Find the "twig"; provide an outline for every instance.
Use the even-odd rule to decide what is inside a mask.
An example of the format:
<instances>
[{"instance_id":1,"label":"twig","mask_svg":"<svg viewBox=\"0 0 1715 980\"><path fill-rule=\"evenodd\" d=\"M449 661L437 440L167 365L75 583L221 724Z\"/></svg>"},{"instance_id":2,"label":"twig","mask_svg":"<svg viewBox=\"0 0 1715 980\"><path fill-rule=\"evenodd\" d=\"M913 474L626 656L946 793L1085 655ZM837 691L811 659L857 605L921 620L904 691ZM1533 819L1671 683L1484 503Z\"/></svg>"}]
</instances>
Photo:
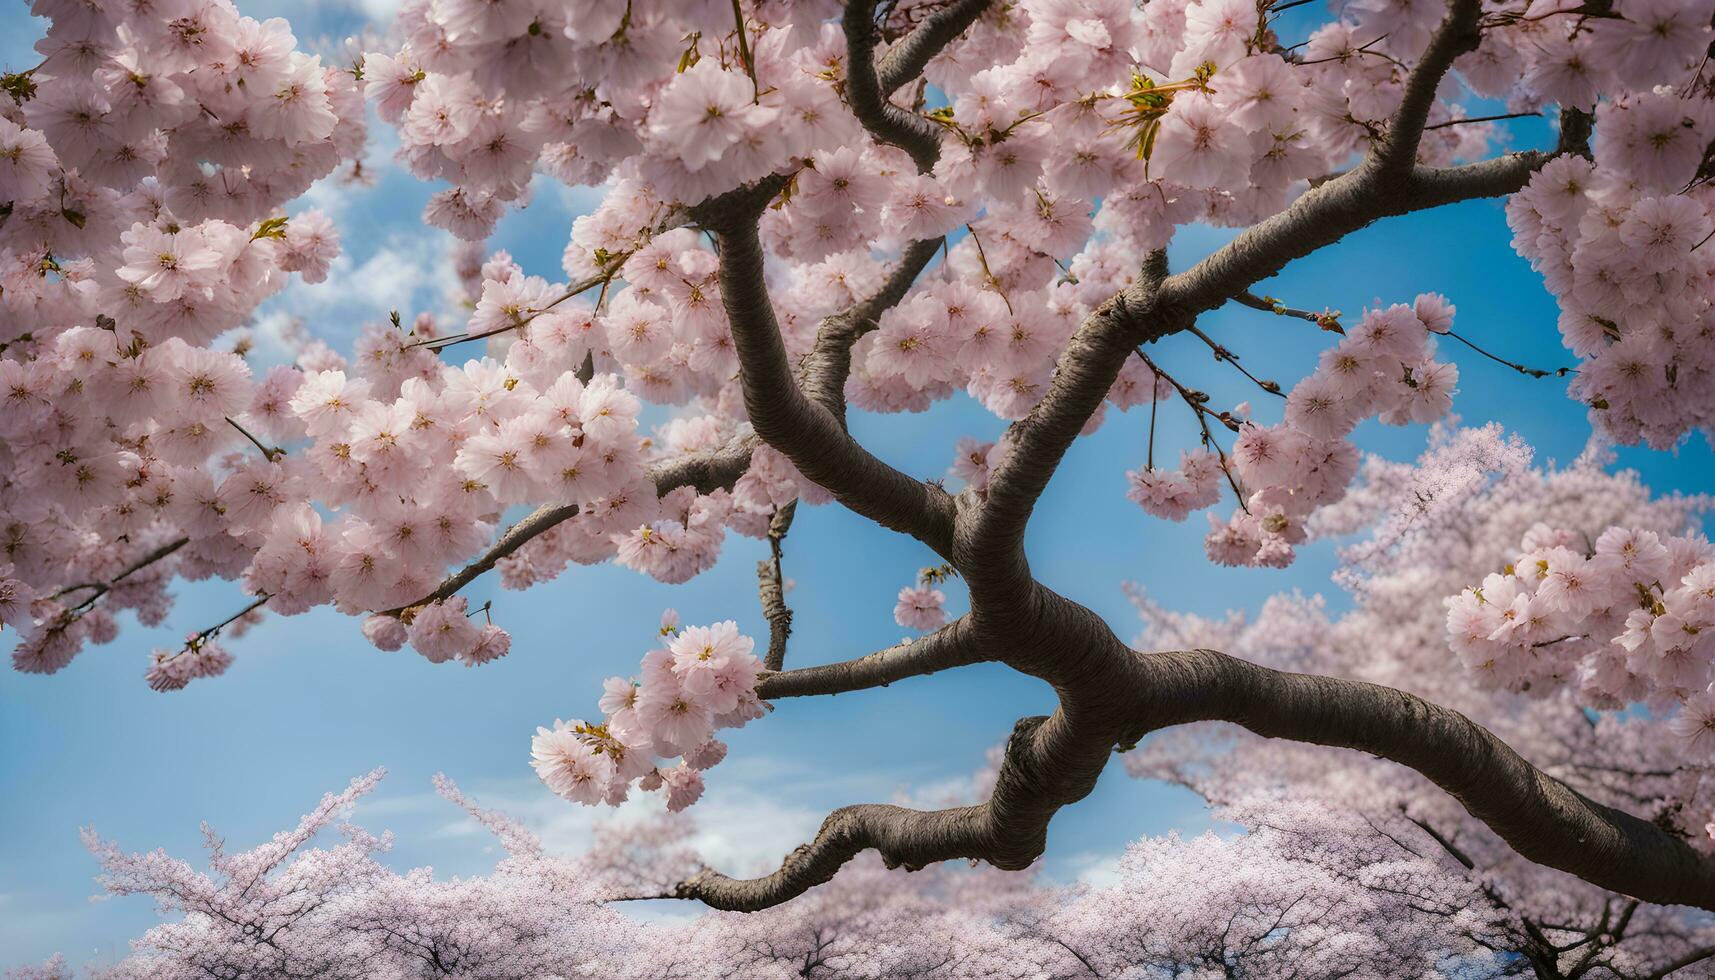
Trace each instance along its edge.
<instances>
[{"instance_id":1,"label":"twig","mask_svg":"<svg viewBox=\"0 0 1715 980\"><path fill-rule=\"evenodd\" d=\"M265 604L272 596L267 593L260 593L251 602L235 613L213 626L203 630L193 636L187 644L187 649L193 644L198 645L216 635L227 626Z\"/></svg>"},{"instance_id":2,"label":"twig","mask_svg":"<svg viewBox=\"0 0 1715 980\"><path fill-rule=\"evenodd\" d=\"M1009 299L990 269L980 238L973 227L967 223L965 227L969 233L977 251L980 266L986 282L1003 300L1010 315L1014 312Z\"/></svg>"},{"instance_id":3,"label":"twig","mask_svg":"<svg viewBox=\"0 0 1715 980\"><path fill-rule=\"evenodd\" d=\"M1489 122L1531 117L1541 117L1542 113L1538 111L1533 111L1474 117L1459 118L1424 126L1426 131L1473 123Z\"/></svg>"},{"instance_id":4,"label":"twig","mask_svg":"<svg viewBox=\"0 0 1715 980\"><path fill-rule=\"evenodd\" d=\"M1275 298L1266 296L1260 297L1247 291L1235 295L1231 298L1242 305L1258 310L1284 316L1302 319L1315 324L1327 331L1343 335L1344 331L1339 323L1340 311L1326 310L1320 313L1288 307Z\"/></svg>"},{"instance_id":5,"label":"twig","mask_svg":"<svg viewBox=\"0 0 1715 980\"><path fill-rule=\"evenodd\" d=\"M1243 495L1231 471L1224 450L1214 436L1205 416L1213 416L1230 430L1236 432L1240 430L1238 424L1227 412L1214 413L1203 404L1208 398L1207 394L1187 389L1171 376L1162 371L1139 347L1133 350L1157 376L1166 380L1174 387L1186 404L1192 407L1202 431L1202 442L1216 452L1221 468L1243 511L1250 514Z\"/></svg>"},{"instance_id":6,"label":"twig","mask_svg":"<svg viewBox=\"0 0 1715 980\"><path fill-rule=\"evenodd\" d=\"M740 57L753 86L753 103L759 101L760 90L755 68L754 58L749 46L746 24L740 0L732 0L731 4L736 23L736 34Z\"/></svg>"},{"instance_id":7,"label":"twig","mask_svg":"<svg viewBox=\"0 0 1715 980\"><path fill-rule=\"evenodd\" d=\"M617 257L611 264L609 270L600 275L589 278L572 285L565 292L542 308L533 310L526 316L514 322L475 334L459 334L437 338L429 338L406 345L406 349L422 346L427 346L437 352L458 344L484 339L525 326L539 316L553 309L563 302L598 285L605 287L616 275L622 260Z\"/></svg>"},{"instance_id":8,"label":"twig","mask_svg":"<svg viewBox=\"0 0 1715 980\"><path fill-rule=\"evenodd\" d=\"M76 612L88 608L97 599L123 580L146 567L171 555L189 542L189 537L181 537L155 549L122 570L112 578L104 582L89 582L66 586L53 594L49 599L57 599L71 592L86 589L97 590L71 611Z\"/></svg>"},{"instance_id":9,"label":"twig","mask_svg":"<svg viewBox=\"0 0 1715 980\"><path fill-rule=\"evenodd\" d=\"M226 421L235 429L249 440L264 456L270 462L276 462L280 456L285 455L287 451L281 447L269 447L264 444L253 434L231 417L226 417Z\"/></svg>"},{"instance_id":10,"label":"twig","mask_svg":"<svg viewBox=\"0 0 1715 980\"><path fill-rule=\"evenodd\" d=\"M1271 380L1258 379L1239 363L1239 358L1228 349L1219 344L1193 324L1186 329L1209 346L1218 362L1225 362L1230 364L1260 388L1266 392L1282 398L1286 397L1279 384Z\"/></svg>"},{"instance_id":11,"label":"twig","mask_svg":"<svg viewBox=\"0 0 1715 980\"><path fill-rule=\"evenodd\" d=\"M1456 340L1482 355L1519 373L1532 378L1563 377L1575 372L1573 368L1565 367L1549 370L1533 369L1500 357L1482 348L1450 329L1446 335Z\"/></svg>"}]
</instances>

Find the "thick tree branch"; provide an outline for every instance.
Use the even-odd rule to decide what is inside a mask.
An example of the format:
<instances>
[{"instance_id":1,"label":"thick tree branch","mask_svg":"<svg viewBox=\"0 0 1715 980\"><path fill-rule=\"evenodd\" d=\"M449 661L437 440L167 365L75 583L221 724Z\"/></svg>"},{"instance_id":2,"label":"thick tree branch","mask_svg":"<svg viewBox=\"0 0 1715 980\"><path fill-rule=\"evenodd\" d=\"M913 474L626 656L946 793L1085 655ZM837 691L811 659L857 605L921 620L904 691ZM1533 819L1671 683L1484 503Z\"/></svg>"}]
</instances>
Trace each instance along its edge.
<instances>
[{"instance_id":1,"label":"thick tree branch","mask_svg":"<svg viewBox=\"0 0 1715 980\"><path fill-rule=\"evenodd\" d=\"M890 103L888 98L898 85L883 90L879 82L873 55L880 36L874 18L875 0L853 0L846 5L843 17L843 29L847 41L846 100L854 115L875 140L904 150L912 159L921 173L930 170L939 154L942 130L934 121ZM923 35L929 25L927 21L900 43L907 44ZM967 4L981 10L983 3ZM952 40L957 30L940 43Z\"/></svg>"},{"instance_id":2,"label":"thick tree branch","mask_svg":"<svg viewBox=\"0 0 1715 980\"><path fill-rule=\"evenodd\" d=\"M1656 825L1584 797L1539 770L1486 730L1458 713L1397 690L1351 680L1278 671L1207 650L1142 655L1125 647L1091 611L1038 588L1034 633L996 636L972 618L953 625L989 655L1039 675L1054 685L1061 704L1052 716L1020 720L1007 747L991 798L980 806L925 813L894 807L860 806L836 811L815 841L796 851L774 875L743 882L706 871L680 886L675 896L701 899L722 908L755 909L783 902L824 881L857 852L873 846L889 864L912 867L953 858L981 859L1006 869L1024 868L1042 853L1052 815L1087 794L1115 748L1131 745L1152 731L1197 721L1227 721L1262 735L1363 751L1412 768L1448 792L1524 857L1616 892L1653 902L1715 908L1715 862ZM852 690L928 671L929 650L890 649L843 665L772 675L762 683L796 689L767 691L767 698ZM1035 659L1019 655L1018 648L1048 645L1051 652Z\"/></svg>"},{"instance_id":3,"label":"thick tree branch","mask_svg":"<svg viewBox=\"0 0 1715 980\"><path fill-rule=\"evenodd\" d=\"M877 69L878 83L883 98L889 97L901 87L919 76L930 61L977 20L990 5L991 0L956 0L926 18L906 37L890 48Z\"/></svg>"},{"instance_id":4,"label":"thick tree branch","mask_svg":"<svg viewBox=\"0 0 1715 980\"><path fill-rule=\"evenodd\" d=\"M1374 158L1378 172L1387 177L1403 176L1412 169L1430 111L1434 104L1437 90L1458 56L1476 48L1481 40L1479 25L1482 0L1450 0L1447 14L1405 82L1401 103L1389 123L1386 133L1374 150Z\"/></svg>"},{"instance_id":5,"label":"thick tree branch","mask_svg":"<svg viewBox=\"0 0 1715 980\"><path fill-rule=\"evenodd\" d=\"M819 401L806 396L791 371L764 278L764 257L757 231L758 209L740 204L710 210L703 223L715 231L720 250L719 284L741 366L741 382L747 413L760 438L786 455L804 476L828 490L848 508L891 529L913 535L944 556L951 552L952 500L941 488L915 480L874 457L846 432L843 419Z\"/></svg>"},{"instance_id":6,"label":"thick tree branch","mask_svg":"<svg viewBox=\"0 0 1715 980\"><path fill-rule=\"evenodd\" d=\"M1588 117L1574 113L1563 118L1560 144L1552 154L1528 150L1460 167L1432 168L1415 166L1415 158L1436 90L1458 56L1479 44L1481 0L1451 0L1446 16L1406 83L1404 94L1383 138L1360 166L1311 189L1286 210L1258 224L1184 273L1172 277L1163 285L1163 303L1193 317L1249 290L1254 284L1279 272L1288 262L1312 253L1379 219L1466 200L1506 195L1520 189L1535 171L1555 155L1587 147Z\"/></svg>"},{"instance_id":7,"label":"thick tree branch","mask_svg":"<svg viewBox=\"0 0 1715 980\"><path fill-rule=\"evenodd\" d=\"M961 618L932 633L853 660L764 675L758 687L758 696L765 700L810 696L830 695L887 686L895 681L980 662L985 659L969 628L969 619Z\"/></svg>"},{"instance_id":8,"label":"thick tree branch","mask_svg":"<svg viewBox=\"0 0 1715 980\"><path fill-rule=\"evenodd\" d=\"M846 413L845 386L850 374L852 346L864 335L875 329L880 315L901 301L916 279L941 247L942 239L914 241L905 248L899 260L875 292L859 300L846 310L822 320L814 349L799 367L799 383L805 394L843 421Z\"/></svg>"},{"instance_id":9,"label":"thick tree branch","mask_svg":"<svg viewBox=\"0 0 1715 980\"><path fill-rule=\"evenodd\" d=\"M990 479L986 499L971 519L961 522L956 565L970 585L974 609L1026 610L1034 585L1023 549L1023 534L1035 504L1072 443L1102 402L1136 343L1140 323L1152 339L1180 326L1156 313L1153 299L1167 268L1164 250L1151 254L1138 281L1097 308L1077 330L1058 361L1054 379L1041 403L1009 430L1010 451Z\"/></svg>"},{"instance_id":10,"label":"thick tree branch","mask_svg":"<svg viewBox=\"0 0 1715 980\"><path fill-rule=\"evenodd\" d=\"M1417 167L1397 185L1384 183L1369 163L1305 193L1285 210L1258 223L1186 271L1169 277L1161 287L1160 305L1188 317L1214 308L1274 275L1292 261L1315 252L1380 219L1464 201L1505 195L1519 190L1552 155L1527 150L1464 166L1441 168Z\"/></svg>"},{"instance_id":11,"label":"thick tree branch","mask_svg":"<svg viewBox=\"0 0 1715 980\"><path fill-rule=\"evenodd\" d=\"M669 895L660 896L699 900L715 909L750 912L780 905L829 880L846 863L865 849L876 849L889 867L905 867L913 871L938 862L963 857L980 845L983 809L977 806L925 812L887 804L862 804L838 808L828 816L813 841L794 850L774 873L755 879L737 879L706 869L677 886Z\"/></svg>"},{"instance_id":12,"label":"thick tree branch","mask_svg":"<svg viewBox=\"0 0 1715 980\"><path fill-rule=\"evenodd\" d=\"M1647 901L1715 909L1715 859L1698 854L1688 844L1650 822L1588 799L1535 767L1490 732L1460 714L1400 691L1358 681L1275 671L1209 650L1147 655L1135 658L1146 694L1143 724L1129 736L1133 739L1160 728L1200 720L1230 721L1261 735L1365 751L1412 768L1451 794L1521 855L1540 864L1567 872L1601 887Z\"/></svg>"},{"instance_id":13,"label":"thick tree branch","mask_svg":"<svg viewBox=\"0 0 1715 980\"><path fill-rule=\"evenodd\" d=\"M753 911L781 904L830 879L842 865L865 849L876 849L887 866L915 870L940 861L961 858L982 859L1008 871L1026 868L1044 851L1048 821L1059 809L1088 795L1111 752L1110 731L1078 717L1082 710L1063 705L1053 716L1020 719L1009 741L990 798L982 805L927 811L877 804L852 805L832 812L813 841L793 851L774 874L741 881L706 869L678 886L671 897L697 899L722 910Z\"/></svg>"}]
</instances>

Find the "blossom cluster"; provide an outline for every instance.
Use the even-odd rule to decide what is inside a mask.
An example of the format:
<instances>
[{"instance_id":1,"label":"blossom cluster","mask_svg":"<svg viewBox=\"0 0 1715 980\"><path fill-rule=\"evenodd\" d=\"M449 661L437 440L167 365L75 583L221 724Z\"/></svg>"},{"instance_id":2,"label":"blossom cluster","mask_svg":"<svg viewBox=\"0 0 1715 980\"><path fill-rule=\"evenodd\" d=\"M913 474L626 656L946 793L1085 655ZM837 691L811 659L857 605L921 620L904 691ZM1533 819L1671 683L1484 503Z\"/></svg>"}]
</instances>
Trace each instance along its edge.
<instances>
[{"instance_id":1,"label":"blossom cluster","mask_svg":"<svg viewBox=\"0 0 1715 980\"><path fill-rule=\"evenodd\" d=\"M1283 422L1273 425L1233 421L1238 433L1229 455L1203 447L1184 453L1178 470L1158 470L1151 466L1129 472L1129 498L1154 516L1178 521L1220 499L1222 481L1231 479L1243 506L1225 522L1210 513L1211 531L1206 541L1209 557L1219 564L1281 566L1291 563L1295 546L1307 539L1305 523L1317 509L1340 499L1358 470L1358 449L1348 438L1360 421L1372 417L1394 425L1434 422L1448 413L1459 371L1455 365L1435 360L1433 336L1450 331L1455 308L1438 294L1423 294L1413 304L1366 311L1358 324L1322 354L1317 369L1287 393ZM1144 398L1162 397L1162 383L1151 365L1137 359L1129 388ZM1196 413L1213 414L1200 403L1186 398Z\"/></svg>"},{"instance_id":2,"label":"blossom cluster","mask_svg":"<svg viewBox=\"0 0 1715 980\"><path fill-rule=\"evenodd\" d=\"M1710 432L1715 415L1715 253L1705 246L1715 228L1715 190L1710 187L1706 149L1715 138L1715 104L1663 86L1600 105L1597 110L1594 160L1568 155L1550 161L1507 205L1515 250L1530 260L1560 304L1559 328L1566 348L1580 359L1569 393L1589 406L1592 422L1621 442L1669 449L1693 428Z\"/></svg>"},{"instance_id":3,"label":"blossom cluster","mask_svg":"<svg viewBox=\"0 0 1715 980\"><path fill-rule=\"evenodd\" d=\"M599 705L605 717L600 723L558 720L552 728L539 728L532 744L532 764L541 780L560 797L586 805L617 805L626 799L633 784L646 791L665 789L666 808L678 812L698 800L704 789L703 772L723 760L728 747L712 735L721 728L740 727L765 713L755 689L763 664L752 652L755 643L731 621L679 629L676 614L669 611L663 619L663 643L643 656L640 679L608 678ZM662 761L677 757L681 761L670 767Z\"/></svg>"},{"instance_id":4,"label":"blossom cluster","mask_svg":"<svg viewBox=\"0 0 1715 980\"><path fill-rule=\"evenodd\" d=\"M1690 596L1682 575L1708 561L1680 556L1705 550L1695 533L1715 500L1706 495L1652 494L1635 471L1615 468L1615 453L1601 441L1565 464L1532 465L1525 448L1494 425L1462 429L1445 422L1432 426L1430 447L1415 463L1366 455L1354 486L1341 500L1320 510L1307 528L1314 539L1340 538L1338 582L1352 590L1349 603L1317 595L1275 594L1254 610L1207 616L1165 608L1135 587L1127 589L1147 626L1132 644L1140 650L1211 649L1281 670L1349 678L1402 690L1461 713L1575 790L1608 805L1648 814L1702 852L1715 852L1715 768L1696 727L1706 721L1705 677L1674 693L1660 687L1663 668L1685 665L1674 638L1640 643L1637 668L1627 666L1633 652L1613 642L1643 601L1635 583L1616 587L1610 611L1569 616L1534 598L1546 587L1534 560L1574 567L1560 547L1580 557L1588 585L1606 559L1595 555L1604 528L1618 527L1601 550L1615 554L1667 551L1669 559L1650 580L1651 613L1638 619L1635 639L1655 624L1654 601L1685 619L1708 600ZM1594 923L1603 891L1530 863L1417 773L1358 754L1333 760L1323 748L1256 736L1218 737L1193 726L1154 735L1125 759L1133 776L1181 782L1218 805L1250 795L1310 798L1387 821L1404 812L1461 845L1477 881L1525 900L1526 914L1558 917L1567 907L1583 908ZM1479 610L1470 592L1451 601L1476 618L1463 640L1490 651L1459 656L1471 669L1449 669L1449 609L1424 597L1456 595L1489 569L1519 581L1480 587L1489 602ZM1619 698L1583 686L1595 667L1632 673ZM1519 642L1509 645L1487 640L1514 603ZM1264 825L1280 827L1281 806L1270 802ZM1590 632L1593 616L1608 616L1599 635Z\"/></svg>"},{"instance_id":5,"label":"blossom cluster","mask_svg":"<svg viewBox=\"0 0 1715 980\"><path fill-rule=\"evenodd\" d=\"M1488 684L1522 690L1549 690L1559 685L1574 685L1592 705L1615 709L1640 701L1679 711L1668 727L1687 740L1688 755L1715 762L1715 567L1715 547L1700 535L1661 535L1651 530L1611 527L1591 542L1579 532L1539 525L1526 534L1520 554L1504 568L1448 601L1447 630L1453 651Z\"/></svg>"},{"instance_id":6,"label":"blossom cluster","mask_svg":"<svg viewBox=\"0 0 1715 980\"><path fill-rule=\"evenodd\" d=\"M893 613L896 624L910 629L923 631L938 629L948 621L945 610L946 593L936 585L953 575L950 565L921 569L914 585L901 588Z\"/></svg>"},{"instance_id":7,"label":"blossom cluster","mask_svg":"<svg viewBox=\"0 0 1715 980\"><path fill-rule=\"evenodd\" d=\"M161 622L169 603L163 588L175 571L190 577L237 574L247 542L210 524L227 507L255 517L250 501L218 497L208 468L240 438L227 421L250 401L250 370L239 355L205 346L297 276L319 282L339 249L338 233L319 211L283 215L283 206L359 150L364 137L363 108L355 77L300 51L285 21L244 18L228 0L135 6L43 2L33 10L51 19L36 67L7 77L0 107L0 320L0 537L6 544L5 622L27 635L12 659L19 670L49 673L63 666L85 642L108 642L117 631L114 613L131 608L145 625ZM175 677L208 676L226 663L217 646L151 679L171 688Z\"/></svg>"}]
</instances>

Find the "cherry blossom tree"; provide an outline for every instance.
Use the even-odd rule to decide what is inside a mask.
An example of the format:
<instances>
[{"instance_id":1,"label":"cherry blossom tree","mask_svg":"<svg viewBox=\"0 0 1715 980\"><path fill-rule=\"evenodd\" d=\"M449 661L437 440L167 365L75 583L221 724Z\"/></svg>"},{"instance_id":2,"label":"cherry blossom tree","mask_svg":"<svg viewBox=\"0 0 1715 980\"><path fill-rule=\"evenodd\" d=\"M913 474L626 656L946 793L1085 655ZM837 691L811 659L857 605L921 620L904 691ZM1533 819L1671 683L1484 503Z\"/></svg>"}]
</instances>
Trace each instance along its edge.
<instances>
[{"instance_id":1,"label":"cherry blossom tree","mask_svg":"<svg viewBox=\"0 0 1715 980\"><path fill-rule=\"evenodd\" d=\"M1437 422L1451 413L1463 347L1452 299L1428 293L1349 316L1257 292L1290 264L1378 221L1463 201L1504 197L1516 249L1543 274L1576 366L1557 373L1605 441L1673 448L1715 414L1710 178L1715 170L1709 0L1357 0L1286 45L1275 29L1287 5L1239 0L757 0L750 2L407 0L389 34L348 68L300 51L285 21L246 18L227 0L39 0L42 63L0 79L0 625L20 632L13 666L46 675L118 633L120 612L163 623L174 577L231 579L244 596L232 616L155 655L145 679L165 692L231 668L227 642L260 616L336 607L376 646L477 667L510 654L511 637L460 592L490 570L518 589L606 560L674 584L710 569L730 532L769 541L757 584L771 634L763 651L731 621L682 627L670 617L636 677L608 680L595 714L538 728L532 760L547 789L582 805L617 804L636 786L683 810L727 751L715 732L759 719L779 698L828 696L991 661L1046 682L1059 698L1053 715L1020 719L980 800L934 809L880 803L843 807L774 871L751 880L693 867L655 893L757 918L708 917L696 944L860 974L934 974L920 938L957 933L991 976L1148 970L1322 976L1526 965L1541 975L1663 975L1709 958L1707 924L1667 906L1714 910L1715 552L1689 522L1702 503L1656 499L1591 458L1544 475L1498 429L1442 430L1418 466L1359 461L1356 426ZM522 870L475 883L392 876L369 835L291 857L366 781L272 844L233 858L214 848L210 874L97 846L114 891L152 893L186 916L150 937L166 972L339 976L363 950L425 970L511 977L531 955L560 973L611 969L583 936L621 929L588 873L548 872L519 831L502 830ZM1252 622L1194 623L1156 609L1138 646L1032 575L1024 532L1067 450L1108 413L1149 410L1152 437L1127 475L1130 500L1163 521L1210 508L1210 561L1280 568L1311 535L1366 531L1342 572L1360 605L1333 623L1311 603L1281 597ZM398 135L400 164L438 189L423 220L463 240L455 259L470 318L451 333L430 314L367 326L350 356L307 342L293 364L253 365L242 325L289 278L321 279L340 244L332 222L291 202L362 152L367 102ZM855 859L920 870L959 858L1022 873L1043 853L1052 817L1085 796L1119 748L1136 770L1189 784L1253 831L1244 839L1140 844L1125 860L1125 880L1184 881L1199 914L1163 917L1161 897L1055 897L1034 917L998 913L941 870L912 886L932 916L865 911ZM900 592L896 621L925 635L851 660L790 669L784 545L799 506L837 505L921 543L941 561ZM906 475L849 434L848 411L919 412L962 391L1009 425L999 440L949 446L953 484ZM556 282L481 244L536 177L605 189L599 206L573 223ZM1259 377L1197 320L1233 302L1327 341L1316 370L1288 385ZM1159 364L1174 347L1208 349L1281 411L1224 410ZM1484 102L1555 119L1554 146L1502 153ZM1154 459L1154 414L1162 401L1187 405L1202 438L1174 464ZM1192 222L1241 230L1178 271L1165 246ZM971 611L948 621L945 589L956 576ZM1238 725L1230 745L1184 725ZM835 919L858 953L822 944ZM644 403L672 416L646 438ZM202 962L240 943L244 964ZM1245 868L1218 885L1197 868ZM1345 748L1389 762L1352 768Z\"/></svg>"}]
</instances>

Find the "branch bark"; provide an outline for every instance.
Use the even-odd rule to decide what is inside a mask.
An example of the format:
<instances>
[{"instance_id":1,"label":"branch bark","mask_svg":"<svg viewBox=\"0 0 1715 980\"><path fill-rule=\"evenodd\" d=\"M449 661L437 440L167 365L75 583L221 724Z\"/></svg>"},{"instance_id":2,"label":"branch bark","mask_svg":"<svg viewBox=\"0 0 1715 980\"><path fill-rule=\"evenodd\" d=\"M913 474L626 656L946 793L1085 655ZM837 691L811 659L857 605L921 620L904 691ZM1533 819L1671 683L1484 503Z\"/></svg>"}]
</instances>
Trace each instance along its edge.
<instances>
[{"instance_id":1,"label":"branch bark","mask_svg":"<svg viewBox=\"0 0 1715 980\"><path fill-rule=\"evenodd\" d=\"M701 216L703 224L715 232L720 252L719 282L741 367L741 384L747 413L760 438L786 455L804 476L826 489L850 509L886 527L912 535L946 557L951 550L953 505L950 497L939 487L912 479L869 453L846 432L843 418L800 388L791 371L764 277L764 256L757 229L759 206L743 201L709 209ZM838 354L849 364L849 344Z\"/></svg>"},{"instance_id":2,"label":"branch bark","mask_svg":"<svg viewBox=\"0 0 1715 980\"><path fill-rule=\"evenodd\" d=\"M1022 645L1057 639L1053 657L1037 660L1035 673L1052 683L1061 701L1053 716L1021 719L1009 741L992 796L980 806L929 812L869 804L835 811L814 841L798 850L772 875L744 882L707 870L682 884L674 894L729 909L754 910L783 902L824 881L860 850L875 848L890 865L911 867L954 858L983 859L1007 870L1026 867L1043 852L1049 822L1059 809L1086 796L1116 747L1131 745L1150 732L1197 721L1229 721L1264 736L1359 750L1410 767L1449 793L1525 858L1640 900L1715 909L1715 861L1652 823L1587 798L1531 765L1494 735L1458 713L1400 691L1358 681L1277 671L1209 650L1141 654L1127 648L1082 607L1051 594L1039 601L1039 618L1054 620L1039 636L1014 638ZM795 696L879 686L899 677L932 672L947 658L935 633L924 649L896 648L843 664L768 676L764 697ZM942 632L957 636L956 648L995 644L994 658L1015 663L1008 640L988 635L978 623L964 618Z\"/></svg>"},{"instance_id":3,"label":"branch bark","mask_svg":"<svg viewBox=\"0 0 1715 980\"><path fill-rule=\"evenodd\" d=\"M901 87L918 77L935 56L981 17L992 0L956 0L925 19L906 37L892 47L882 59L877 70L879 88L884 98L889 97Z\"/></svg>"},{"instance_id":4,"label":"branch bark","mask_svg":"<svg viewBox=\"0 0 1715 980\"><path fill-rule=\"evenodd\" d=\"M758 696L765 700L836 694L887 686L895 681L980 662L986 659L971 632L968 619L961 618L930 634L853 660L763 675L758 687Z\"/></svg>"},{"instance_id":5,"label":"branch bark","mask_svg":"<svg viewBox=\"0 0 1715 980\"><path fill-rule=\"evenodd\" d=\"M1493 734L1460 714L1400 691L1358 681L1276 671L1208 650L1135 656L1146 697L1141 724L1129 734L1133 740L1159 728L1200 720L1230 721L1261 735L1364 751L1412 768L1448 792L1520 854L1537 863L1562 870L1604 888L1652 902L1715 909L1715 858L1706 857L1653 823L1593 801L1534 767Z\"/></svg>"},{"instance_id":6,"label":"branch bark","mask_svg":"<svg viewBox=\"0 0 1715 980\"><path fill-rule=\"evenodd\" d=\"M766 536L770 546L771 556L758 562L759 596L765 619L770 623L770 640L763 664L768 671L782 670L791 630L792 613L785 600L785 584L782 569L782 542L791 527L798 502L792 501L774 511Z\"/></svg>"},{"instance_id":7,"label":"branch bark","mask_svg":"<svg viewBox=\"0 0 1715 980\"><path fill-rule=\"evenodd\" d=\"M939 154L941 130L933 121L889 102L889 96L914 73L891 88L883 88L878 79L873 53L880 37L874 18L875 0L853 0L845 5L842 23L847 43L847 59L845 97L854 115L875 140L905 150L920 171L930 170ZM901 43L908 44L923 37L930 23L926 21ZM966 3L980 10L986 3ZM945 39L949 41L959 32L955 31ZM915 67L920 73L922 64Z\"/></svg>"},{"instance_id":8,"label":"branch bark","mask_svg":"<svg viewBox=\"0 0 1715 980\"><path fill-rule=\"evenodd\" d=\"M1405 82L1401 103L1391 119L1385 135L1373 153L1378 171L1385 176L1404 176L1412 168L1438 88L1458 56L1476 48L1480 42L1479 20L1481 12L1481 0L1451 0L1447 14Z\"/></svg>"}]
</instances>

